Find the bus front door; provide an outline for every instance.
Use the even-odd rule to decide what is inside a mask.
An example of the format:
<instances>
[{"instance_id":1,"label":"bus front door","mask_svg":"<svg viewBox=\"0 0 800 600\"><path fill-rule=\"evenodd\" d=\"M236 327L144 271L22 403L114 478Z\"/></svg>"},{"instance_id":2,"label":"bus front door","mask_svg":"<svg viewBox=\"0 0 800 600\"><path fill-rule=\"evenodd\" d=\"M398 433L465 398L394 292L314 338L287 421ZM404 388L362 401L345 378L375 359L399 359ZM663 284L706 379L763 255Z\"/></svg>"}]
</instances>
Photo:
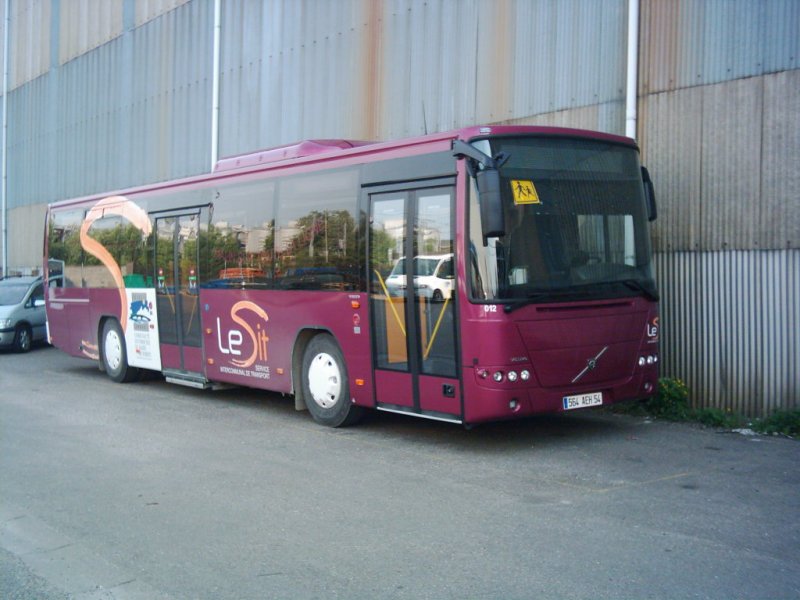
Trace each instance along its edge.
<instances>
[{"instance_id":1,"label":"bus front door","mask_svg":"<svg viewBox=\"0 0 800 600\"><path fill-rule=\"evenodd\" d=\"M163 371L186 375L187 380L193 378L202 379L203 365L201 342L200 318L198 302L199 232L202 211L196 210L194 212L164 216L157 215L155 219L155 274L159 333Z\"/></svg>"},{"instance_id":2,"label":"bus front door","mask_svg":"<svg viewBox=\"0 0 800 600\"><path fill-rule=\"evenodd\" d=\"M456 330L453 209L454 205L454 186L448 181L422 188L395 186L370 194L369 287L376 407L383 410L412 413L450 421L460 421L462 412L458 370Z\"/></svg>"}]
</instances>

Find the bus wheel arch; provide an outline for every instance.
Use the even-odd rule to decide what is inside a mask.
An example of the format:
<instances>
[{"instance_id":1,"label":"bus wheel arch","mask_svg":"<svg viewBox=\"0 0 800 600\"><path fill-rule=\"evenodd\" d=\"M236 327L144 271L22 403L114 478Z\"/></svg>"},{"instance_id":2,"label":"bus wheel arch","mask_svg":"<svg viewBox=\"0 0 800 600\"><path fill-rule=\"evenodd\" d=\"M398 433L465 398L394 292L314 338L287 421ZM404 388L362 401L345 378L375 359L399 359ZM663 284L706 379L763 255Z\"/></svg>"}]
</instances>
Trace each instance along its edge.
<instances>
[{"instance_id":1,"label":"bus wheel arch","mask_svg":"<svg viewBox=\"0 0 800 600\"><path fill-rule=\"evenodd\" d=\"M322 330L310 328L306 328L298 332L293 348L292 359L292 390L295 400L295 410L300 411L308 410L304 394L302 381L303 357L307 346L311 339L316 335L320 333L326 333L326 330Z\"/></svg>"},{"instance_id":2,"label":"bus wheel arch","mask_svg":"<svg viewBox=\"0 0 800 600\"><path fill-rule=\"evenodd\" d=\"M326 426L335 427L345 426L353 424L361 418L364 408L354 405L351 398L348 372L343 353L335 337L327 330L304 330L298 337L293 356L293 367L298 366L295 361L297 357L301 357L299 368L292 368L296 375L295 386L296 408L300 402L311 414L315 421ZM298 403L297 395L299 391L301 396Z\"/></svg>"},{"instance_id":3,"label":"bus wheel arch","mask_svg":"<svg viewBox=\"0 0 800 600\"><path fill-rule=\"evenodd\" d=\"M128 364L124 333L117 319L113 317L105 317L100 320L98 327L100 335L98 337L100 369L106 373L114 382L125 383L133 381L138 378L140 370Z\"/></svg>"}]
</instances>

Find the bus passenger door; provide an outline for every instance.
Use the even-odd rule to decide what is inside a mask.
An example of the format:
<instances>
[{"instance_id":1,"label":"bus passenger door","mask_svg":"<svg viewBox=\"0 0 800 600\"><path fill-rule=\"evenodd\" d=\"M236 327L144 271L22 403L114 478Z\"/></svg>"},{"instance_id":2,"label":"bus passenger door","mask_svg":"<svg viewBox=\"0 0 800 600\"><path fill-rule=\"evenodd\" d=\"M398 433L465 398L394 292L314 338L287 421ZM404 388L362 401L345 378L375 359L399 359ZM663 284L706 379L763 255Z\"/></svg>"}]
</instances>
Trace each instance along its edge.
<instances>
[{"instance_id":1,"label":"bus passenger door","mask_svg":"<svg viewBox=\"0 0 800 600\"><path fill-rule=\"evenodd\" d=\"M457 362L453 217L455 190L450 180L429 187L409 189L407 185L369 194L370 216L369 257L371 323L376 403L379 409L420 414L428 417L459 421L461 417L460 387L457 376Z\"/></svg>"},{"instance_id":2,"label":"bus passenger door","mask_svg":"<svg viewBox=\"0 0 800 600\"><path fill-rule=\"evenodd\" d=\"M207 211L194 208L194 212L164 216L155 215L155 258L154 262L160 346L163 370L199 375L204 369L202 356L199 305L198 298L199 240L201 217Z\"/></svg>"}]
</instances>

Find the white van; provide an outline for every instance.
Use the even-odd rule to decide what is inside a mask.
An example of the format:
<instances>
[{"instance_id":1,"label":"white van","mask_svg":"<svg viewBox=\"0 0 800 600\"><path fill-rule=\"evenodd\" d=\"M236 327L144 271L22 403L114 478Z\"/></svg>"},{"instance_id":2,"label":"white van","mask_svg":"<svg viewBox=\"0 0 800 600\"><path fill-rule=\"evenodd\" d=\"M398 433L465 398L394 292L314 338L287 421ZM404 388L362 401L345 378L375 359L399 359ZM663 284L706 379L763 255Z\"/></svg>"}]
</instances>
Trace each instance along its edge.
<instances>
[{"instance_id":1,"label":"white van","mask_svg":"<svg viewBox=\"0 0 800 600\"><path fill-rule=\"evenodd\" d=\"M414 258L415 275L414 286L419 296L428 298L435 302L440 302L447 298L451 298L454 287L453 253L441 255L421 255ZM395 265L386 281L386 286L391 296L400 296L404 294L407 286L406 281L406 262L405 257L401 257Z\"/></svg>"}]
</instances>

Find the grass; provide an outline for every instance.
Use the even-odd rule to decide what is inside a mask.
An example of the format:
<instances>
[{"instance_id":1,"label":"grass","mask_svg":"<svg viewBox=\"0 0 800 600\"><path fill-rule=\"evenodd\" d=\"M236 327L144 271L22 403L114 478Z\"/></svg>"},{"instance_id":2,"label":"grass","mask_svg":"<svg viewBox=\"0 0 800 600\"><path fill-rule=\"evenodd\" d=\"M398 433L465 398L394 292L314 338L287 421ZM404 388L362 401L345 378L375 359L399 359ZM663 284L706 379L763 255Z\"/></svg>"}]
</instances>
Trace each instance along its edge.
<instances>
[{"instance_id":1,"label":"grass","mask_svg":"<svg viewBox=\"0 0 800 600\"><path fill-rule=\"evenodd\" d=\"M625 403L614 408L615 412L623 412L627 414L644 415L671 421L690 422L697 422L709 427L728 429L747 428L760 433L774 435L783 435L794 438L800 437L800 409L776 412L764 418L750 419L732 412L714 408L694 409L690 406L688 388L682 380L673 378L660 378L658 384L658 390L656 395L649 399L641 402Z\"/></svg>"}]
</instances>

